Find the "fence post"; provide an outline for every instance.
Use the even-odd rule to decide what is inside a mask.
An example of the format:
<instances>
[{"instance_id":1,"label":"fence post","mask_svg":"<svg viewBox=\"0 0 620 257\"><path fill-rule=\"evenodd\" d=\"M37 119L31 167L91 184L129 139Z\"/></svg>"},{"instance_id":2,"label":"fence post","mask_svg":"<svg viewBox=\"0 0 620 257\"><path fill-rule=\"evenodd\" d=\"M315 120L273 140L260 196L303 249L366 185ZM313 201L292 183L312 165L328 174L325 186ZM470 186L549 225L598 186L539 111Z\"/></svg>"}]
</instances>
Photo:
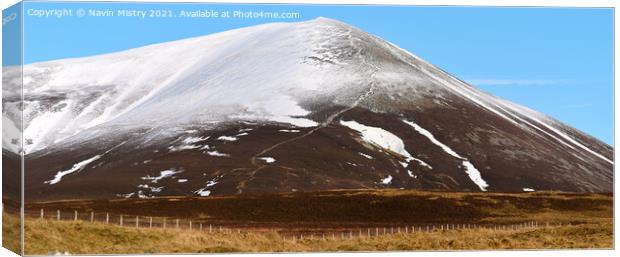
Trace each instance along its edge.
<instances>
[{"instance_id":1,"label":"fence post","mask_svg":"<svg viewBox=\"0 0 620 257\"><path fill-rule=\"evenodd\" d=\"M94 221L94 212L91 211L90 220L92 224Z\"/></svg>"},{"instance_id":2,"label":"fence post","mask_svg":"<svg viewBox=\"0 0 620 257\"><path fill-rule=\"evenodd\" d=\"M119 222L120 226L123 226L123 215L120 215L120 219Z\"/></svg>"},{"instance_id":3,"label":"fence post","mask_svg":"<svg viewBox=\"0 0 620 257\"><path fill-rule=\"evenodd\" d=\"M44 217L44 210L42 207L40 210L40 218L43 219Z\"/></svg>"},{"instance_id":4,"label":"fence post","mask_svg":"<svg viewBox=\"0 0 620 257\"><path fill-rule=\"evenodd\" d=\"M176 219L176 229L179 229L179 219Z\"/></svg>"},{"instance_id":5,"label":"fence post","mask_svg":"<svg viewBox=\"0 0 620 257\"><path fill-rule=\"evenodd\" d=\"M191 232L192 228L192 222L190 219L189 224L189 229Z\"/></svg>"},{"instance_id":6,"label":"fence post","mask_svg":"<svg viewBox=\"0 0 620 257\"><path fill-rule=\"evenodd\" d=\"M199 223L199 230L202 231L203 230L203 226L202 223Z\"/></svg>"},{"instance_id":7,"label":"fence post","mask_svg":"<svg viewBox=\"0 0 620 257\"><path fill-rule=\"evenodd\" d=\"M61 220L61 217L60 210L57 210L57 220Z\"/></svg>"},{"instance_id":8,"label":"fence post","mask_svg":"<svg viewBox=\"0 0 620 257\"><path fill-rule=\"evenodd\" d=\"M139 216L136 216L135 221L135 225L137 229L139 226Z\"/></svg>"},{"instance_id":9,"label":"fence post","mask_svg":"<svg viewBox=\"0 0 620 257\"><path fill-rule=\"evenodd\" d=\"M212 224L209 224L209 233L212 233Z\"/></svg>"},{"instance_id":10,"label":"fence post","mask_svg":"<svg viewBox=\"0 0 620 257\"><path fill-rule=\"evenodd\" d=\"M152 224L153 218L151 217L149 217L149 228L152 228Z\"/></svg>"},{"instance_id":11,"label":"fence post","mask_svg":"<svg viewBox=\"0 0 620 257\"><path fill-rule=\"evenodd\" d=\"M377 226L375 229L375 236L378 236L379 234L379 229Z\"/></svg>"},{"instance_id":12,"label":"fence post","mask_svg":"<svg viewBox=\"0 0 620 257\"><path fill-rule=\"evenodd\" d=\"M394 227L390 227L390 234L393 234L394 232Z\"/></svg>"},{"instance_id":13,"label":"fence post","mask_svg":"<svg viewBox=\"0 0 620 257\"><path fill-rule=\"evenodd\" d=\"M166 217L163 217L163 227L165 230L166 226Z\"/></svg>"},{"instance_id":14,"label":"fence post","mask_svg":"<svg viewBox=\"0 0 620 257\"><path fill-rule=\"evenodd\" d=\"M370 228L368 228L367 231L367 237L369 237L370 239L371 235Z\"/></svg>"},{"instance_id":15,"label":"fence post","mask_svg":"<svg viewBox=\"0 0 620 257\"><path fill-rule=\"evenodd\" d=\"M106 213L106 224L109 224L109 213Z\"/></svg>"}]
</instances>

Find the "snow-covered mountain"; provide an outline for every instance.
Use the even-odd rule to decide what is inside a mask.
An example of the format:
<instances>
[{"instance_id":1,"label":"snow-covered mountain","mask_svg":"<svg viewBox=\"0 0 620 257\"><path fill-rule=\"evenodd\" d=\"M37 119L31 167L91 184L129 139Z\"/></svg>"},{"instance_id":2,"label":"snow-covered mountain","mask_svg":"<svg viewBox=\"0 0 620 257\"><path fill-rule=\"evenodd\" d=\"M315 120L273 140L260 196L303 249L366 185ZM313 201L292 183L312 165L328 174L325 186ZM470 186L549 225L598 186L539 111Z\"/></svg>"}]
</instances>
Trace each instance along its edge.
<instances>
[{"instance_id":1,"label":"snow-covered mountain","mask_svg":"<svg viewBox=\"0 0 620 257\"><path fill-rule=\"evenodd\" d=\"M47 198L179 195L184 194L206 195L251 192L387 187L458 190L527 191L531 190L612 191L613 176L612 147L537 112L492 96L465 83L403 49L351 26L331 19L320 18L306 22L267 24L103 55L32 64L24 67L24 132L27 173L26 197ZM19 126L19 96L14 88L3 88L3 156L19 151L12 137ZM15 80L19 72L9 69L2 75L5 81Z\"/></svg>"}]
</instances>

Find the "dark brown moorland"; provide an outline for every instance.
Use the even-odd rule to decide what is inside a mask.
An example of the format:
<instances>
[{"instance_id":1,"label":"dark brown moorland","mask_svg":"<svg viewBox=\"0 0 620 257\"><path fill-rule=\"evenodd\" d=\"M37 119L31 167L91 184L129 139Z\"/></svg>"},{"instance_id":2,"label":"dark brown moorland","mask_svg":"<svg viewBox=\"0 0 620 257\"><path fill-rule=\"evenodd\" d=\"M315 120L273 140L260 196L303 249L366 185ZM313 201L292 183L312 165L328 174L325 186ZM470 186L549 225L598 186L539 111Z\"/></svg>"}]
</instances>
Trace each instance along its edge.
<instances>
[{"instance_id":1,"label":"dark brown moorland","mask_svg":"<svg viewBox=\"0 0 620 257\"><path fill-rule=\"evenodd\" d=\"M500 224L505 223L536 220L540 222L571 222L582 223L593 218L612 218L612 194L543 192L521 193L486 193L393 190L342 190L338 191L248 194L230 196L202 197L165 197L142 199L88 200L27 203L25 207L28 213L38 217L41 207L51 213L57 211L86 213L90 212L189 219L199 219L214 223L224 223L237 226L257 225L276 226L296 226L301 223L305 226L332 226L392 224L419 224L466 223L470 224L495 223Z\"/></svg>"}]
</instances>

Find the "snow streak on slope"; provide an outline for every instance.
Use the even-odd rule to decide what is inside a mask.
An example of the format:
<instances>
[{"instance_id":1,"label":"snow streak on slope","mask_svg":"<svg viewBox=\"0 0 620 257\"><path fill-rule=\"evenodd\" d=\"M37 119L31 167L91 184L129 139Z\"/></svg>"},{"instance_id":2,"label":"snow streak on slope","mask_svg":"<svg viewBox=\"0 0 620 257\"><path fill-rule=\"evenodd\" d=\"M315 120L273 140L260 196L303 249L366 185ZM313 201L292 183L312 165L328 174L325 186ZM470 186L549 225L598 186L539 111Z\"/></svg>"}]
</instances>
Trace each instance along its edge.
<instances>
[{"instance_id":1,"label":"snow streak on slope","mask_svg":"<svg viewBox=\"0 0 620 257\"><path fill-rule=\"evenodd\" d=\"M95 156L77 163L72 166L73 167L67 170L61 171L59 171L54 177L54 178L48 181L45 181L46 184L55 184L59 182L60 182L63 177L72 173L80 171L86 167L89 164L101 158L101 155L97 155Z\"/></svg>"},{"instance_id":2,"label":"snow streak on slope","mask_svg":"<svg viewBox=\"0 0 620 257\"><path fill-rule=\"evenodd\" d=\"M119 144L109 149L102 154L94 156L90 158L77 163L72 166L73 167L67 170L61 171L60 171L56 173L53 179L43 182L46 184L55 184L61 181L61 179L65 176L82 170L89 164L95 161L100 159L105 155L118 148L124 145L127 141L124 141Z\"/></svg>"},{"instance_id":3,"label":"snow streak on slope","mask_svg":"<svg viewBox=\"0 0 620 257\"><path fill-rule=\"evenodd\" d=\"M172 177L173 176L176 174L183 172L183 170L181 169L173 169L175 168L161 171L159 175L155 177L148 175L141 178L143 180L147 180L151 182L152 183L158 183L160 180Z\"/></svg>"},{"instance_id":4,"label":"snow streak on slope","mask_svg":"<svg viewBox=\"0 0 620 257\"><path fill-rule=\"evenodd\" d=\"M454 151L449 147L436 139L432 133L413 122L405 120L402 121L415 129L419 133L423 135L429 139L432 143L438 146L447 153L452 156L461 160L466 172L470 178L482 191L486 191L486 189L489 185L487 183L482 177L479 170L467 159L463 157Z\"/></svg>"}]
</instances>

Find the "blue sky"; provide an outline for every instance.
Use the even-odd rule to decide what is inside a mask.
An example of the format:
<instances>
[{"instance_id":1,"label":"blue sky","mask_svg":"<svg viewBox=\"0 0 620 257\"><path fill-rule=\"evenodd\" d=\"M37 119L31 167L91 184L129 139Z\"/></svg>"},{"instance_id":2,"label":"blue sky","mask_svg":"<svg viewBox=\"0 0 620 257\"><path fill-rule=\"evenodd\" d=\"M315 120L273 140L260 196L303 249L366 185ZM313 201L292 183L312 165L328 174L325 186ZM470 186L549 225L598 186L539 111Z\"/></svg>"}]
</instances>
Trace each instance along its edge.
<instances>
[{"instance_id":1,"label":"blue sky","mask_svg":"<svg viewBox=\"0 0 620 257\"><path fill-rule=\"evenodd\" d=\"M30 2L24 9L55 9L62 8L79 9L167 9L176 12L180 10L233 10L291 12L300 12L300 18L280 21L308 20L320 16L341 20L394 43L416 54L450 73L491 93L542 112L613 145L613 9L555 8L425 7L285 5L130 4L110 3L38 3ZM144 45L209 34L235 28L276 21L268 19L177 18L161 19L76 17L55 18L41 18L25 15L25 32L24 59L26 63L112 52Z\"/></svg>"}]
</instances>

